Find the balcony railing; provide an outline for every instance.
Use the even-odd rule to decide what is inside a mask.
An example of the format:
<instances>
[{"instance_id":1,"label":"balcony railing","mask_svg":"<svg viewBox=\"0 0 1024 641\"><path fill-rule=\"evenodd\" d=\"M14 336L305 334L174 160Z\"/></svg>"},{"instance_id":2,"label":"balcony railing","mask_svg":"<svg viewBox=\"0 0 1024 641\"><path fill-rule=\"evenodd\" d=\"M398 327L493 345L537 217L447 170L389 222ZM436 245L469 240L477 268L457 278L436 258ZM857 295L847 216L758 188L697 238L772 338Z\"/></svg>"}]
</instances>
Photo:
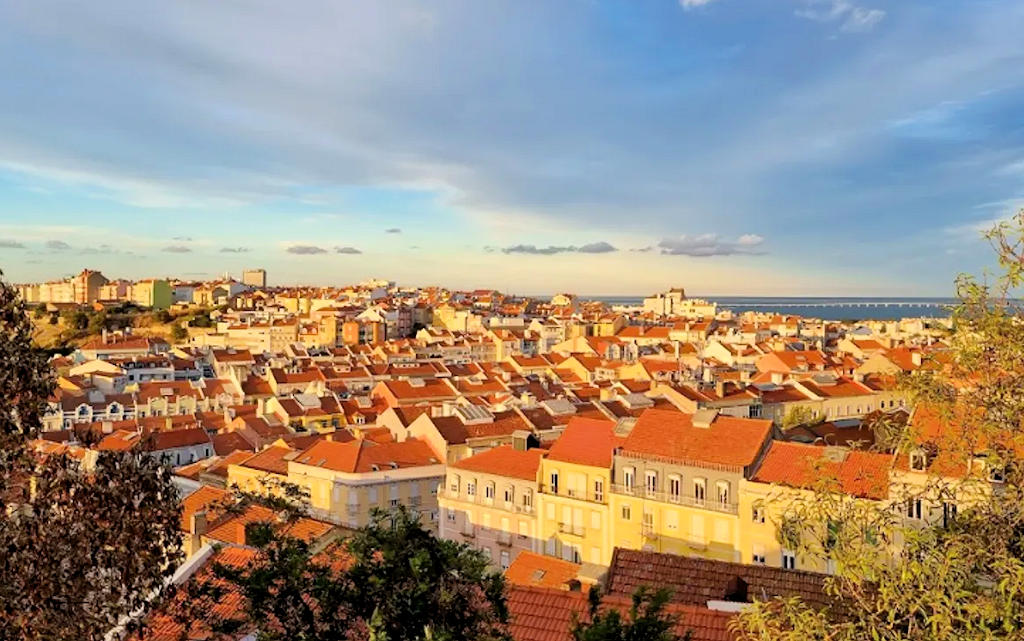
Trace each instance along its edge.
<instances>
[{"instance_id":1,"label":"balcony railing","mask_svg":"<svg viewBox=\"0 0 1024 641\"><path fill-rule=\"evenodd\" d=\"M584 534L584 530L583 526L579 525L564 523L558 523L558 529L559 533L574 536L582 537Z\"/></svg>"},{"instance_id":2,"label":"balcony railing","mask_svg":"<svg viewBox=\"0 0 1024 641\"><path fill-rule=\"evenodd\" d=\"M657 491L652 491L646 488L639 488L620 485L612 485L612 491L617 494L640 496L651 500L720 512L732 514L738 514L738 504L714 500L702 499Z\"/></svg>"}]
</instances>

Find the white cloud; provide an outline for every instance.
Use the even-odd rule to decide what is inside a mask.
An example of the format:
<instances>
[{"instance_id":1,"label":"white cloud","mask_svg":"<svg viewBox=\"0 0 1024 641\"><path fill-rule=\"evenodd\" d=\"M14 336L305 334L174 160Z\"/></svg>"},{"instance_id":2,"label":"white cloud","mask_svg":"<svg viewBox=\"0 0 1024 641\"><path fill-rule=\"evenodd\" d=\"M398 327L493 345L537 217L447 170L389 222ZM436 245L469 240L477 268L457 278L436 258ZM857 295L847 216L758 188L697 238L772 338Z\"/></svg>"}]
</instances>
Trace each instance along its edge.
<instances>
[{"instance_id":1,"label":"white cloud","mask_svg":"<svg viewBox=\"0 0 1024 641\"><path fill-rule=\"evenodd\" d=\"M885 10L864 7L856 5L846 0L802 0L804 7L795 11L796 16L803 18L825 23L840 22L840 31L849 32L863 32L870 31L887 16Z\"/></svg>"},{"instance_id":2,"label":"white cloud","mask_svg":"<svg viewBox=\"0 0 1024 641\"><path fill-rule=\"evenodd\" d=\"M841 29L848 32L860 32L869 31L885 18L886 11L878 9L869 9L862 7L853 7L848 13Z\"/></svg>"},{"instance_id":3,"label":"white cloud","mask_svg":"<svg viewBox=\"0 0 1024 641\"><path fill-rule=\"evenodd\" d=\"M697 257L722 256L741 254L756 255L766 253L758 248L764 242L764 238L755 234L744 234L734 241L724 239L715 234L703 234L699 235L685 235L663 239L657 244L663 255L685 255Z\"/></svg>"},{"instance_id":4,"label":"white cloud","mask_svg":"<svg viewBox=\"0 0 1024 641\"><path fill-rule=\"evenodd\" d=\"M716 0L678 0L683 9L688 10L708 5Z\"/></svg>"}]
</instances>

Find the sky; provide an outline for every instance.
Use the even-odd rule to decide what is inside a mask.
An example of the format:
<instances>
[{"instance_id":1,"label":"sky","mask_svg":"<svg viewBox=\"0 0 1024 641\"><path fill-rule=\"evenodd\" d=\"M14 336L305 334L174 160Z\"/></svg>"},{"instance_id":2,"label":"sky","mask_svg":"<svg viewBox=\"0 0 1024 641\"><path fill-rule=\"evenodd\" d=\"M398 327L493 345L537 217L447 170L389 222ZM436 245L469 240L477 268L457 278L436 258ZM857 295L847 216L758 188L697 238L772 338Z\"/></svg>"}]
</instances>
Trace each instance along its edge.
<instances>
[{"instance_id":1,"label":"sky","mask_svg":"<svg viewBox=\"0 0 1024 641\"><path fill-rule=\"evenodd\" d=\"M408 284L498 288L511 293L649 294L677 285L704 294L944 296L959 272L979 273L992 261L980 232L1024 205L1024 4L1017 0L691 0L423 2L109 0L102 3L36 1L0 3L0 269L15 283L53 279L90 267L112 277L208 278L264 266L271 284L346 284L377 276Z\"/></svg>"}]
</instances>

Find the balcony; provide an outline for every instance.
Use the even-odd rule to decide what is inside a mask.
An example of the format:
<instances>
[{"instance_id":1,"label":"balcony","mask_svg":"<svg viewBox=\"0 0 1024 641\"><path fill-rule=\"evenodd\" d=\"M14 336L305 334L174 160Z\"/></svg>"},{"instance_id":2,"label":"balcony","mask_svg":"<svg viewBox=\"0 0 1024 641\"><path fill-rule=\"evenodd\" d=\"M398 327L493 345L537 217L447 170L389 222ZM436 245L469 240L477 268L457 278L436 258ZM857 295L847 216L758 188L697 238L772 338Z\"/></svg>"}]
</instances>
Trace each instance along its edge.
<instances>
[{"instance_id":1,"label":"balcony","mask_svg":"<svg viewBox=\"0 0 1024 641\"><path fill-rule=\"evenodd\" d=\"M468 539L475 538L476 534L476 529L474 525L468 523L463 526L461 532L462 536Z\"/></svg>"},{"instance_id":2,"label":"balcony","mask_svg":"<svg viewBox=\"0 0 1024 641\"><path fill-rule=\"evenodd\" d=\"M655 540L659 538L659 535L655 528L653 524L648 524L644 523L646 524L642 524L641 531L643 538L651 540Z\"/></svg>"},{"instance_id":3,"label":"balcony","mask_svg":"<svg viewBox=\"0 0 1024 641\"><path fill-rule=\"evenodd\" d=\"M511 547L512 543L512 537L510 533L502 531L497 534L496 540L499 545L507 547Z\"/></svg>"},{"instance_id":4,"label":"balcony","mask_svg":"<svg viewBox=\"0 0 1024 641\"><path fill-rule=\"evenodd\" d=\"M584 526L565 523L558 523L558 532L562 534L579 537L584 536Z\"/></svg>"},{"instance_id":5,"label":"balcony","mask_svg":"<svg viewBox=\"0 0 1024 641\"><path fill-rule=\"evenodd\" d=\"M669 503L730 514L738 514L738 504L690 497L649 490L645 488L641 488L643 498L656 501ZM638 495L637 488L619 485L612 485L612 491L617 494L628 495Z\"/></svg>"},{"instance_id":6,"label":"balcony","mask_svg":"<svg viewBox=\"0 0 1024 641\"><path fill-rule=\"evenodd\" d=\"M533 514L533 505L515 505L515 512L525 514Z\"/></svg>"}]
</instances>

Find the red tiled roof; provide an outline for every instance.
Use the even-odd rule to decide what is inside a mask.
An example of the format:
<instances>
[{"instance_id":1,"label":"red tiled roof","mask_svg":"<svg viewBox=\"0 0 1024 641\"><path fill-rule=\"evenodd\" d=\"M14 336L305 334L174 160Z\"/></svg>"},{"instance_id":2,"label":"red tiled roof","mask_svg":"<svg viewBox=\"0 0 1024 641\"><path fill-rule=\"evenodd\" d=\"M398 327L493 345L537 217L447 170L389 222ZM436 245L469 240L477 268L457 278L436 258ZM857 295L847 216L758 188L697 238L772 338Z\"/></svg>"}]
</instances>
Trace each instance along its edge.
<instances>
[{"instance_id":1,"label":"red tiled roof","mask_svg":"<svg viewBox=\"0 0 1024 641\"><path fill-rule=\"evenodd\" d=\"M582 565L553 557L522 550L504 573L507 583L515 585L565 589L569 581L576 578Z\"/></svg>"},{"instance_id":2,"label":"red tiled roof","mask_svg":"<svg viewBox=\"0 0 1024 641\"><path fill-rule=\"evenodd\" d=\"M546 452L535 448L523 451L515 449L511 446L505 445L488 450L464 459L449 466L454 468L483 473L535 481L540 462Z\"/></svg>"},{"instance_id":3,"label":"red tiled roof","mask_svg":"<svg viewBox=\"0 0 1024 641\"><path fill-rule=\"evenodd\" d=\"M572 641L570 628L574 612L582 620L588 619L588 601L584 593L557 589L513 585L508 588L507 598L510 619L509 631L514 641ZM681 639L689 632L691 641L730 641L738 637L728 629L732 618L730 614L697 607L671 603L666 609L666 613L677 616L674 631ZM602 598L602 609L612 608L627 614L632 603L630 598L611 595Z\"/></svg>"},{"instance_id":4,"label":"red tiled roof","mask_svg":"<svg viewBox=\"0 0 1024 641\"><path fill-rule=\"evenodd\" d=\"M395 468L403 468L435 464L439 462L431 449L424 441L412 438L401 442L379 443L371 440L363 439L342 443L324 440L303 451L294 459L295 463L314 466L339 472L362 473Z\"/></svg>"},{"instance_id":5,"label":"red tiled roof","mask_svg":"<svg viewBox=\"0 0 1024 641\"><path fill-rule=\"evenodd\" d=\"M764 444L771 434L772 424L770 420L737 418L723 415L716 416L708 428L693 426L693 415L668 410L650 409L641 414L623 445L623 451L647 455L666 457L682 461L738 467L748 466L755 461Z\"/></svg>"},{"instance_id":6,"label":"red tiled roof","mask_svg":"<svg viewBox=\"0 0 1024 641\"><path fill-rule=\"evenodd\" d=\"M821 481L828 483L834 480L836 490L855 497L882 499L888 495L889 481L889 472L892 466L892 457L887 454L857 450L833 450L818 446L774 440L752 480L757 482L778 484L792 487L809 488Z\"/></svg>"},{"instance_id":7,"label":"red tiled roof","mask_svg":"<svg viewBox=\"0 0 1024 641\"><path fill-rule=\"evenodd\" d=\"M599 467L610 468L614 449L622 444L622 439L614 434L615 423L611 421L587 418L574 417L569 420L564 433L560 436L551 448L548 456L549 460Z\"/></svg>"},{"instance_id":8,"label":"red tiled roof","mask_svg":"<svg viewBox=\"0 0 1024 641\"><path fill-rule=\"evenodd\" d=\"M828 605L829 600L823 589L825 575L761 565L750 565L663 553L615 548L606 580L608 594L628 598L641 586L664 587L671 591L670 600L675 603L705 606L709 600L743 600L741 595L731 594L737 578L745 582L747 590L746 600L799 596L804 602L814 606Z\"/></svg>"}]
</instances>

